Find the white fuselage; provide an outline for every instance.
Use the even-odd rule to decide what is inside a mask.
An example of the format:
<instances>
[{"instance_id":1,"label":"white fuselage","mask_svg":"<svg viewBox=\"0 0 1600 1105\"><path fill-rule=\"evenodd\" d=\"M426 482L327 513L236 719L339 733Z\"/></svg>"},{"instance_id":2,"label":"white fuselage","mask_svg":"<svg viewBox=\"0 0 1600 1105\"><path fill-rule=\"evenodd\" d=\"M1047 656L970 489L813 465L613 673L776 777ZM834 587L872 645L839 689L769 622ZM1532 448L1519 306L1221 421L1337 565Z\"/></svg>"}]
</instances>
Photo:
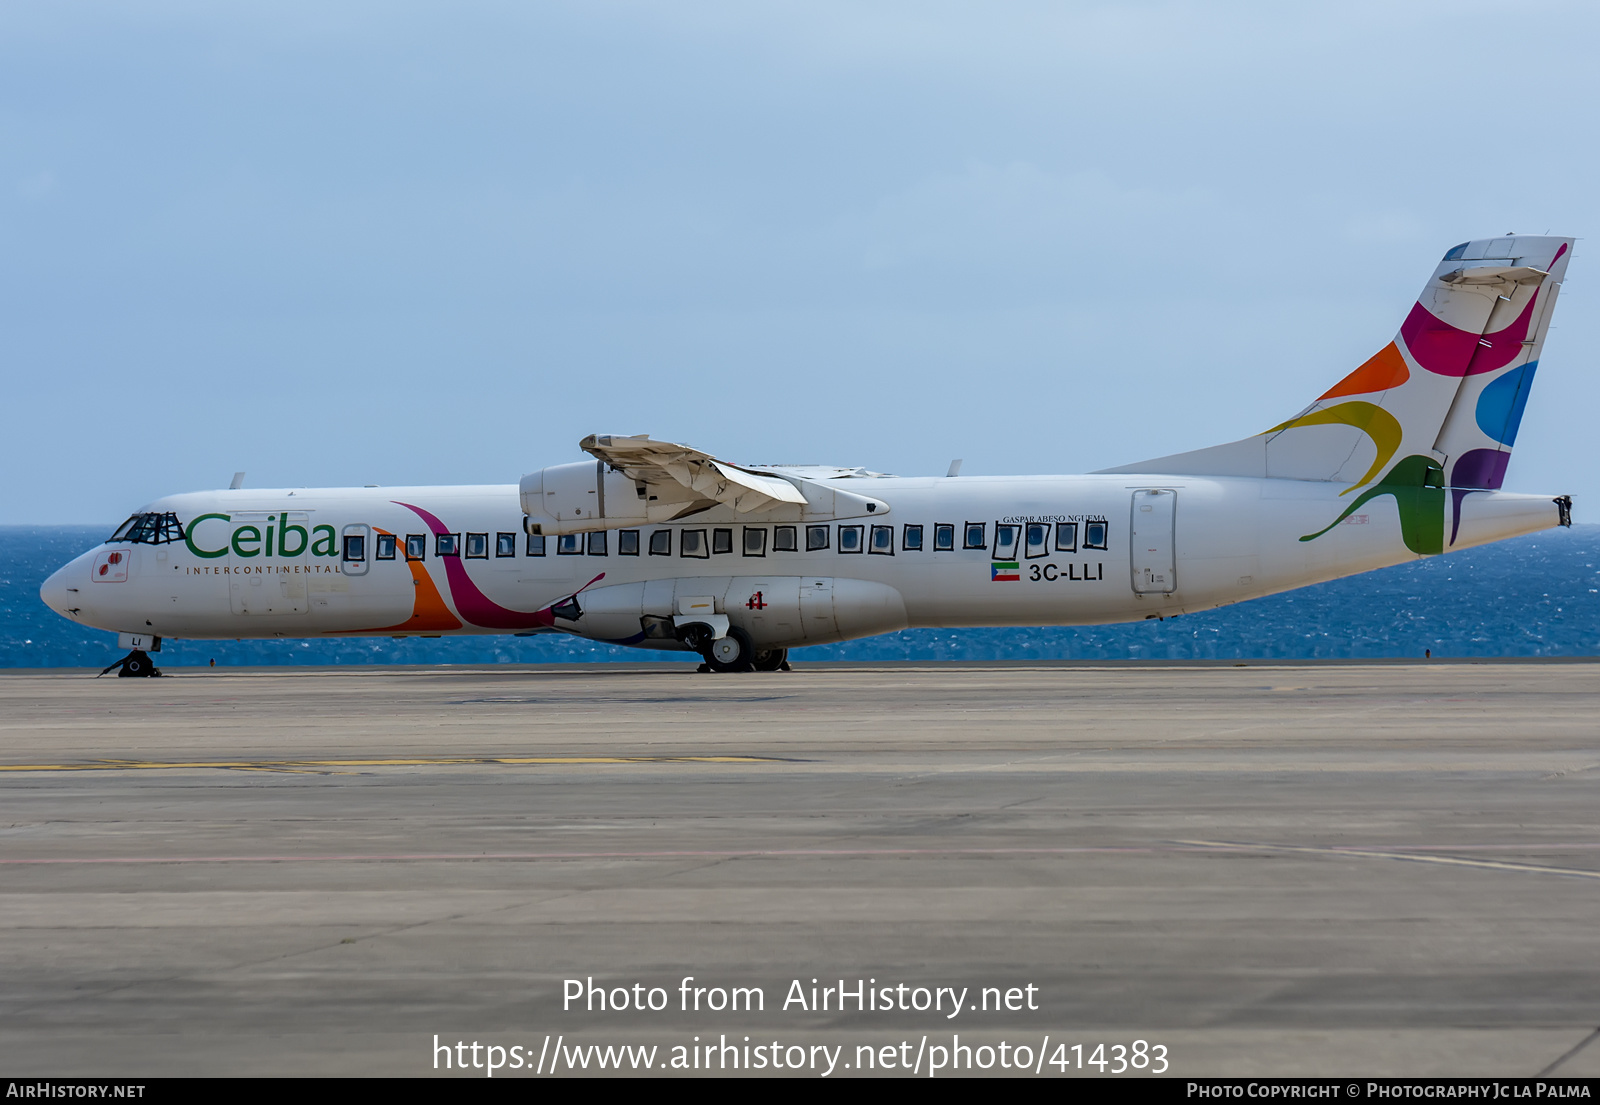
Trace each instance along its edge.
<instances>
[{"instance_id":1,"label":"white fuselage","mask_svg":"<svg viewBox=\"0 0 1600 1105\"><path fill-rule=\"evenodd\" d=\"M40 592L52 608L79 623L113 631L179 638L292 638L365 635L399 636L556 631L641 647L685 648L660 626L690 599L706 599L760 647L791 647L854 638L911 627L1073 625L1132 621L1198 611L1417 558L1404 544L1395 498L1383 496L1312 541L1348 505L1347 485L1311 481L1179 476L1088 475L1067 477L953 478L846 477L831 482L888 505L886 514L775 523L720 505L675 522L561 537L529 538L517 486L238 490L177 494L149 505L145 512L174 516L183 530L158 541L111 541L82 555L52 575ZM1549 497L1477 491L1460 495L1460 518L1446 529L1448 550L1557 526L1559 510Z\"/></svg>"}]
</instances>

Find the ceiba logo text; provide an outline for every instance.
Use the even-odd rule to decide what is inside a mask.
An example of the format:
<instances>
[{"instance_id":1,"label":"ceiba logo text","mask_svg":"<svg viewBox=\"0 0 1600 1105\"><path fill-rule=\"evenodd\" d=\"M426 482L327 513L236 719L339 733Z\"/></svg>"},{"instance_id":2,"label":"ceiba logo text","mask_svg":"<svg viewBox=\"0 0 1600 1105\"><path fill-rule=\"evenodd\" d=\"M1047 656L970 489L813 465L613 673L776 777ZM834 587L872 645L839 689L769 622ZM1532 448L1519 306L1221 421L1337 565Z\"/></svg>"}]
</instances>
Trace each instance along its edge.
<instances>
[{"instance_id":1,"label":"ceiba logo text","mask_svg":"<svg viewBox=\"0 0 1600 1105\"><path fill-rule=\"evenodd\" d=\"M310 529L272 514L268 517L264 535L261 527L253 524L235 526L228 542L218 549L204 549L197 542L197 533L203 523L212 520L231 522L231 515L214 513L197 516L185 529L185 543L190 551L200 558L219 558L231 552L240 558L265 557L296 558L309 551L311 556L333 558L339 556L334 526L320 523Z\"/></svg>"}]
</instances>

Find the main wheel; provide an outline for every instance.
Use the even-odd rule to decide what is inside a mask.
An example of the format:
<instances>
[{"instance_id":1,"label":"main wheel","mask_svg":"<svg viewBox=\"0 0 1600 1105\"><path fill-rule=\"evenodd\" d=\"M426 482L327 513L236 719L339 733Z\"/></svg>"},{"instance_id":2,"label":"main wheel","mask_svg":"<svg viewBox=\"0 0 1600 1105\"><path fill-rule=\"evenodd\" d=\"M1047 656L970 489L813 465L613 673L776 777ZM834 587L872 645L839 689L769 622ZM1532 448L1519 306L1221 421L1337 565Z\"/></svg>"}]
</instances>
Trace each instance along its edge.
<instances>
[{"instance_id":1,"label":"main wheel","mask_svg":"<svg viewBox=\"0 0 1600 1105\"><path fill-rule=\"evenodd\" d=\"M707 664L714 672L743 672L752 670L752 660L754 649L748 634L740 628L730 628L727 636L712 641L704 653Z\"/></svg>"},{"instance_id":2,"label":"main wheel","mask_svg":"<svg viewBox=\"0 0 1600 1105\"><path fill-rule=\"evenodd\" d=\"M754 670L762 672L775 672L781 670L787 658L787 649L781 648L775 648L755 651L752 657L752 665Z\"/></svg>"},{"instance_id":3,"label":"main wheel","mask_svg":"<svg viewBox=\"0 0 1600 1105\"><path fill-rule=\"evenodd\" d=\"M141 651L134 651L124 661L121 669L118 673L119 677L147 677L151 675L153 669L153 665L147 654Z\"/></svg>"}]
</instances>

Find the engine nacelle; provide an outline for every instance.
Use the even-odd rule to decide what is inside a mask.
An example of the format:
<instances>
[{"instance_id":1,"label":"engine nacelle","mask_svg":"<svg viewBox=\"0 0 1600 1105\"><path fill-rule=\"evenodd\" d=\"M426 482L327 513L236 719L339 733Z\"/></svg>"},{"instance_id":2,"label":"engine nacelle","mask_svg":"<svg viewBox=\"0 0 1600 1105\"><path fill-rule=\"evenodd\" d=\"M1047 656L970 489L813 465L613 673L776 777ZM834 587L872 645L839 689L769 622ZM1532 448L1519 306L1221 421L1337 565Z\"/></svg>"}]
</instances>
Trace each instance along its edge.
<instances>
[{"instance_id":1,"label":"engine nacelle","mask_svg":"<svg viewBox=\"0 0 1600 1105\"><path fill-rule=\"evenodd\" d=\"M647 489L622 473L610 469L601 461L584 461L548 467L523 477L519 487L522 507L528 518L529 527L539 526L537 532L553 535L602 531L647 521Z\"/></svg>"}]
</instances>

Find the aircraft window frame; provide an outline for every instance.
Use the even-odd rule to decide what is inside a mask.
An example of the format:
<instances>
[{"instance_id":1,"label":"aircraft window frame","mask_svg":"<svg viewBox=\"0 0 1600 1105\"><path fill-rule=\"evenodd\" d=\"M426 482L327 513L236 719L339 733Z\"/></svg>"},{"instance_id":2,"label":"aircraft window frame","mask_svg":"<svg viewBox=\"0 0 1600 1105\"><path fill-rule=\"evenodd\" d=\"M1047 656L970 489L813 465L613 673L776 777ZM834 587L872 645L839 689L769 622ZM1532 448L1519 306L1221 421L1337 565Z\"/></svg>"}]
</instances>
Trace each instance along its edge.
<instances>
[{"instance_id":1,"label":"aircraft window frame","mask_svg":"<svg viewBox=\"0 0 1600 1105\"><path fill-rule=\"evenodd\" d=\"M1055 551L1062 552L1076 552L1078 548L1079 524L1076 520L1069 522L1057 522L1055 526ZM1070 538L1064 542L1063 538L1065 533L1070 533Z\"/></svg>"},{"instance_id":2,"label":"aircraft window frame","mask_svg":"<svg viewBox=\"0 0 1600 1105\"><path fill-rule=\"evenodd\" d=\"M380 533L376 535L374 555L374 560L396 560L397 538L396 534Z\"/></svg>"},{"instance_id":3,"label":"aircraft window frame","mask_svg":"<svg viewBox=\"0 0 1600 1105\"><path fill-rule=\"evenodd\" d=\"M516 558L516 533L512 531L497 531L495 539L495 558Z\"/></svg>"},{"instance_id":4,"label":"aircraft window frame","mask_svg":"<svg viewBox=\"0 0 1600 1105\"><path fill-rule=\"evenodd\" d=\"M587 534L586 551L587 556L608 556L608 531L592 531Z\"/></svg>"},{"instance_id":5,"label":"aircraft window frame","mask_svg":"<svg viewBox=\"0 0 1600 1105\"><path fill-rule=\"evenodd\" d=\"M489 559L488 532L466 532L465 537L464 559ZM474 544L477 542L479 551L474 552Z\"/></svg>"},{"instance_id":6,"label":"aircraft window frame","mask_svg":"<svg viewBox=\"0 0 1600 1105\"><path fill-rule=\"evenodd\" d=\"M342 542L342 562L353 563L362 563L366 561L365 534L344 534Z\"/></svg>"},{"instance_id":7,"label":"aircraft window frame","mask_svg":"<svg viewBox=\"0 0 1600 1105\"><path fill-rule=\"evenodd\" d=\"M764 558L767 553L767 538L768 530L764 527L743 527L742 556ZM752 537L756 538L755 546L752 550Z\"/></svg>"},{"instance_id":8,"label":"aircraft window frame","mask_svg":"<svg viewBox=\"0 0 1600 1105\"><path fill-rule=\"evenodd\" d=\"M798 552L798 527L791 525L774 526L772 552Z\"/></svg>"},{"instance_id":9,"label":"aircraft window frame","mask_svg":"<svg viewBox=\"0 0 1600 1105\"><path fill-rule=\"evenodd\" d=\"M716 555L730 555L733 551L732 527L718 527L712 529L712 535L711 554Z\"/></svg>"},{"instance_id":10,"label":"aircraft window frame","mask_svg":"<svg viewBox=\"0 0 1600 1105\"><path fill-rule=\"evenodd\" d=\"M831 527L827 525L808 525L806 529L807 535L806 552L826 550L831 547Z\"/></svg>"},{"instance_id":11,"label":"aircraft window frame","mask_svg":"<svg viewBox=\"0 0 1600 1105\"><path fill-rule=\"evenodd\" d=\"M849 555L863 554L865 546L865 525L840 525L837 546L837 550L840 554ZM847 533L853 534L854 548L847 547Z\"/></svg>"},{"instance_id":12,"label":"aircraft window frame","mask_svg":"<svg viewBox=\"0 0 1600 1105\"><path fill-rule=\"evenodd\" d=\"M405 541L405 557L408 562L414 561L418 562L426 560L426 534L407 534Z\"/></svg>"},{"instance_id":13,"label":"aircraft window frame","mask_svg":"<svg viewBox=\"0 0 1600 1105\"><path fill-rule=\"evenodd\" d=\"M119 542L159 545L185 540L185 531L175 512L141 512L130 516L103 544Z\"/></svg>"},{"instance_id":14,"label":"aircraft window frame","mask_svg":"<svg viewBox=\"0 0 1600 1105\"><path fill-rule=\"evenodd\" d=\"M649 541L648 553L652 556L672 556L672 537L673 531L669 529L660 529L652 532Z\"/></svg>"},{"instance_id":15,"label":"aircraft window frame","mask_svg":"<svg viewBox=\"0 0 1600 1105\"><path fill-rule=\"evenodd\" d=\"M558 535L557 548L557 555L583 555L583 549L582 534L572 533Z\"/></svg>"},{"instance_id":16,"label":"aircraft window frame","mask_svg":"<svg viewBox=\"0 0 1600 1105\"><path fill-rule=\"evenodd\" d=\"M637 557L640 553L640 531L636 529L618 531L618 556L633 556Z\"/></svg>"},{"instance_id":17,"label":"aircraft window frame","mask_svg":"<svg viewBox=\"0 0 1600 1105\"><path fill-rule=\"evenodd\" d=\"M1085 520L1081 545L1082 549L1108 550L1109 537L1109 522L1105 520ZM1092 527L1100 526L1100 534L1101 540L1097 543L1091 539Z\"/></svg>"},{"instance_id":18,"label":"aircraft window frame","mask_svg":"<svg viewBox=\"0 0 1600 1105\"><path fill-rule=\"evenodd\" d=\"M450 556L459 558L461 546L460 534L455 533L435 533L435 557L440 558Z\"/></svg>"},{"instance_id":19,"label":"aircraft window frame","mask_svg":"<svg viewBox=\"0 0 1600 1105\"><path fill-rule=\"evenodd\" d=\"M679 558L709 559L710 548L706 529L685 529L680 532L679 545ZM692 551L691 546L697 547L699 551ZM694 541L690 540L693 535Z\"/></svg>"},{"instance_id":20,"label":"aircraft window frame","mask_svg":"<svg viewBox=\"0 0 1600 1105\"><path fill-rule=\"evenodd\" d=\"M524 557L545 557L547 553L546 540L545 536L541 534L528 534L525 550Z\"/></svg>"},{"instance_id":21,"label":"aircraft window frame","mask_svg":"<svg viewBox=\"0 0 1600 1105\"><path fill-rule=\"evenodd\" d=\"M963 524L963 550L988 550L987 529L987 522L974 523L969 521ZM974 530L976 530L978 539L975 543L973 539Z\"/></svg>"},{"instance_id":22,"label":"aircraft window frame","mask_svg":"<svg viewBox=\"0 0 1600 1105\"><path fill-rule=\"evenodd\" d=\"M1048 556L1050 552L1050 524L1045 522L1028 522L1023 524L1023 542L1026 559L1042 558ZM1032 537L1032 531L1036 527L1042 532L1036 547Z\"/></svg>"},{"instance_id":23,"label":"aircraft window frame","mask_svg":"<svg viewBox=\"0 0 1600 1105\"><path fill-rule=\"evenodd\" d=\"M895 555L894 526L890 525L873 525L868 536L867 553L874 555ZM878 539L880 534L887 534L887 540L880 549Z\"/></svg>"},{"instance_id":24,"label":"aircraft window frame","mask_svg":"<svg viewBox=\"0 0 1600 1105\"><path fill-rule=\"evenodd\" d=\"M924 527L920 524L906 524L902 530L902 540L901 547L902 551L923 551L924 546L923 533Z\"/></svg>"},{"instance_id":25,"label":"aircraft window frame","mask_svg":"<svg viewBox=\"0 0 1600 1105\"><path fill-rule=\"evenodd\" d=\"M955 551L955 537L956 525L952 523L934 523L934 544L933 551Z\"/></svg>"},{"instance_id":26,"label":"aircraft window frame","mask_svg":"<svg viewBox=\"0 0 1600 1105\"><path fill-rule=\"evenodd\" d=\"M997 521L992 555L992 559L1007 561L1019 559L1017 555L1017 550L1022 541L1023 536L1021 524L1009 523L1002 523ZM1012 550L1009 554L1002 554L1000 550L1002 542L1002 533L1009 530L1012 534L1010 545Z\"/></svg>"}]
</instances>

